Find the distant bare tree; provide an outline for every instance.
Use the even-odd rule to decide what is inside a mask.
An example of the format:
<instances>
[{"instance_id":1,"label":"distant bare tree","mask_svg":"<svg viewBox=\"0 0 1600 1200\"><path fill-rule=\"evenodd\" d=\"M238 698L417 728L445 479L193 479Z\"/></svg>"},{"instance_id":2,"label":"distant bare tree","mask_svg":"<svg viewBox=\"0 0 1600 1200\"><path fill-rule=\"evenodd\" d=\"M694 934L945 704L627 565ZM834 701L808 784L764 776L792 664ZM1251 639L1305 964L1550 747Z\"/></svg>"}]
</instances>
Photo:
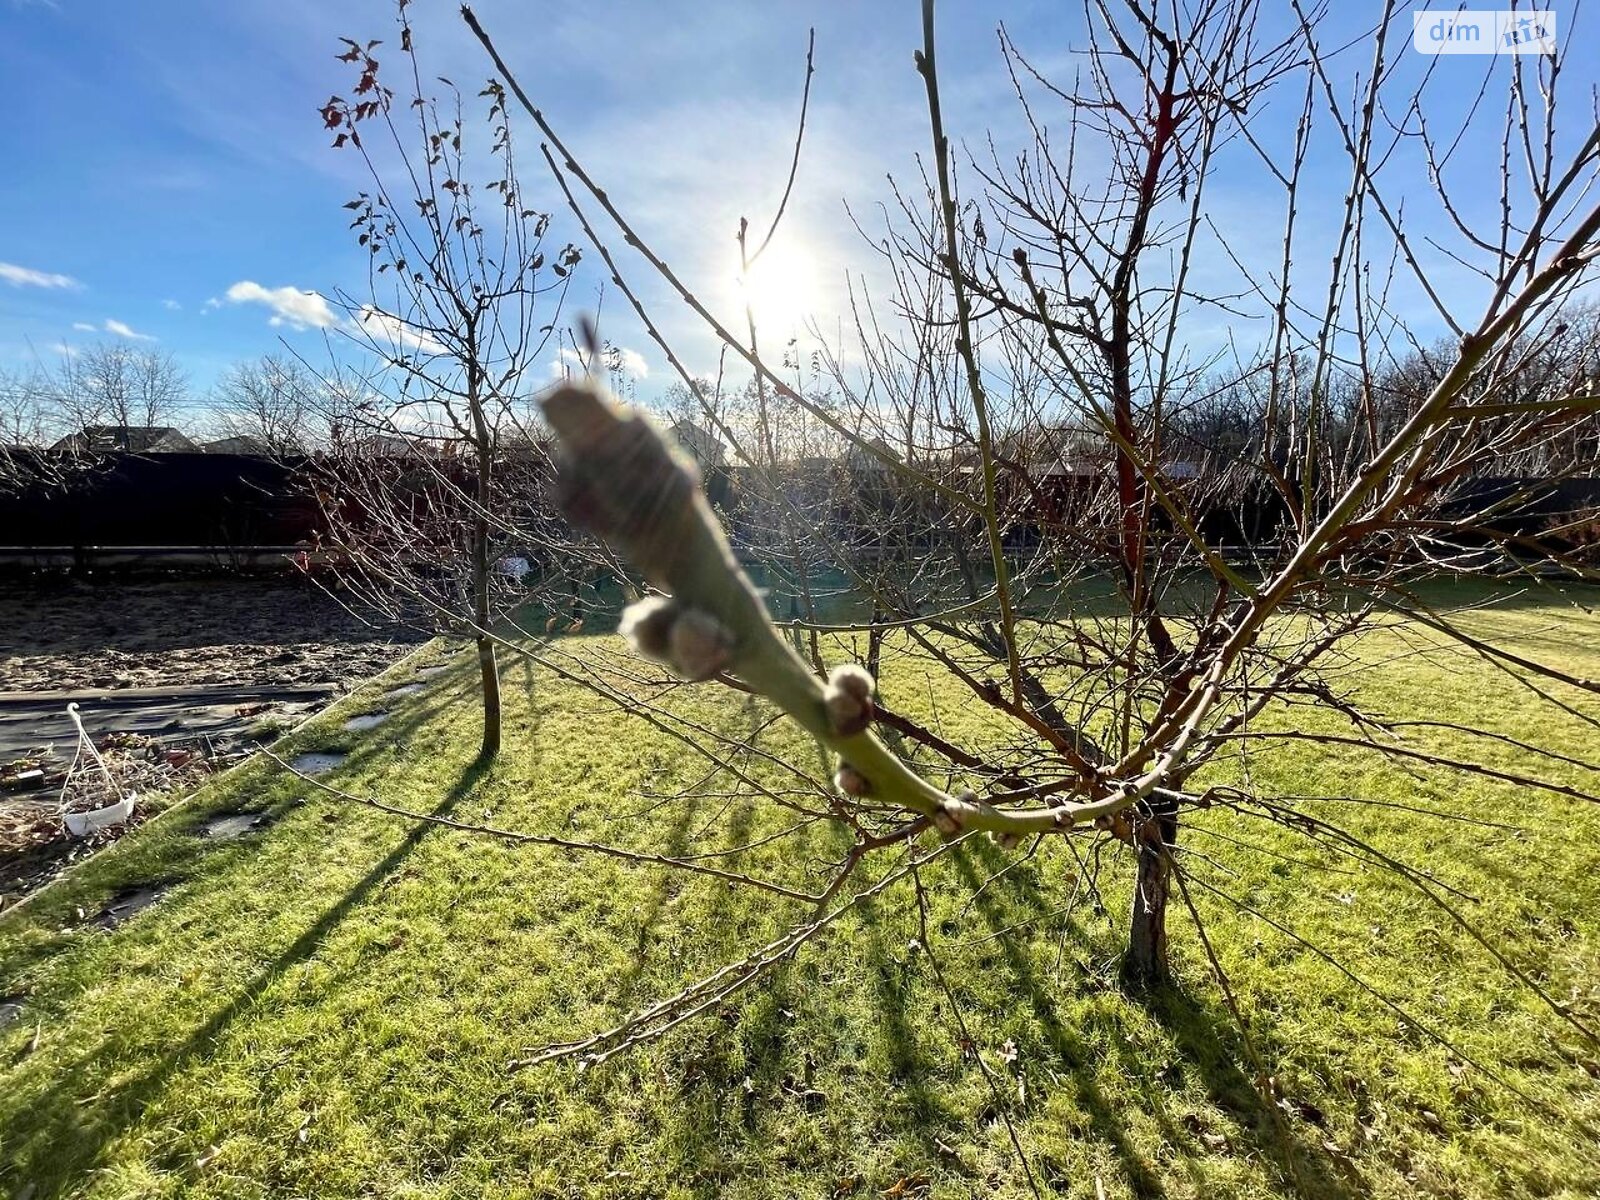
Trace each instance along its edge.
<instances>
[{"instance_id":1,"label":"distant bare tree","mask_svg":"<svg viewBox=\"0 0 1600 1200\"><path fill-rule=\"evenodd\" d=\"M95 426L160 426L175 421L187 394L188 378L171 353L151 348L138 348L125 341L112 341L64 351L52 374L52 387L59 423L76 432Z\"/></svg>"},{"instance_id":2,"label":"distant bare tree","mask_svg":"<svg viewBox=\"0 0 1600 1200\"><path fill-rule=\"evenodd\" d=\"M49 442L53 410L49 380L39 371L0 371L0 490L16 488L37 477L42 461L41 452Z\"/></svg>"},{"instance_id":3,"label":"distant bare tree","mask_svg":"<svg viewBox=\"0 0 1600 1200\"><path fill-rule=\"evenodd\" d=\"M274 455L305 453L319 437L318 421L328 409L327 398L319 394L321 383L298 360L280 355L266 355L258 360L238 363L224 372L212 389L210 400L221 436L251 439Z\"/></svg>"},{"instance_id":4,"label":"distant bare tree","mask_svg":"<svg viewBox=\"0 0 1600 1200\"><path fill-rule=\"evenodd\" d=\"M50 380L40 371L0 371L0 444L18 448L37 448L45 444L50 434L52 413Z\"/></svg>"}]
</instances>

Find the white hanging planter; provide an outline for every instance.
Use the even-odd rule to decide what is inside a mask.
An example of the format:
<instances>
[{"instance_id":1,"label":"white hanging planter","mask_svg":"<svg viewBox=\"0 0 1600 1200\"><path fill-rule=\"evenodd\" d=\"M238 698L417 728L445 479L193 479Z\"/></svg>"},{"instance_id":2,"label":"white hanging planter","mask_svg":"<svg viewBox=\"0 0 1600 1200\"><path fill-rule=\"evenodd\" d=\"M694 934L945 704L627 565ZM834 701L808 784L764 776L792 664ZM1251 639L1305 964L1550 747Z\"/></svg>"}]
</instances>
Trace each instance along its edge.
<instances>
[{"instance_id":1,"label":"white hanging planter","mask_svg":"<svg viewBox=\"0 0 1600 1200\"><path fill-rule=\"evenodd\" d=\"M68 832L77 837L85 837L92 833L126 822L133 814L137 793L130 793L114 803L88 812L69 812L62 815Z\"/></svg>"},{"instance_id":2,"label":"white hanging planter","mask_svg":"<svg viewBox=\"0 0 1600 1200\"><path fill-rule=\"evenodd\" d=\"M69 703L67 711L78 732L79 744L62 789L63 820L68 833L81 838L104 829L125 823L132 815L137 797L135 791L124 794L84 729L76 703ZM108 793L117 797L113 802L85 812L65 811L68 790L81 762L87 758L98 767Z\"/></svg>"}]
</instances>

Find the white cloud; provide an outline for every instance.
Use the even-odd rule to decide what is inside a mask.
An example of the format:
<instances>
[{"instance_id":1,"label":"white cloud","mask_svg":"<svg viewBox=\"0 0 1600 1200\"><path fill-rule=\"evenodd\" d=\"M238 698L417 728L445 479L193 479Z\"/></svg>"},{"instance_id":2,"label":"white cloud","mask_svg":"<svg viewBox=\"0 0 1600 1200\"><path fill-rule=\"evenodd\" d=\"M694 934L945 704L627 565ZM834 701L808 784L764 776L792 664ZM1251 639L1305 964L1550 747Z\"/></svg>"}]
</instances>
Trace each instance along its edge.
<instances>
[{"instance_id":1,"label":"white cloud","mask_svg":"<svg viewBox=\"0 0 1600 1200\"><path fill-rule=\"evenodd\" d=\"M125 322L112 318L107 318L101 326L79 320L72 323L72 330L87 333L107 333L130 340L147 341L158 340L153 336L137 332Z\"/></svg>"},{"instance_id":2,"label":"white cloud","mask_svg":"<svg viewBox=\"0 0 1600 1200\"><path fill-rule=\"evenodd\" d=\"M76 289L82 286L76 280L65 274L44 272L5 262L0 262L0 278L15 287L31 286L49 289Z\"/></svg>"},{"instance_id":3,"label":"white cloud","mask_svg":"<svg viewBox=\"0 0 1600 1200\"><path fill-rule=\"evenodd\" d=\"M446 348L428 333L369 305L363 306L357 317L357 323L363 332L376 341L388 341L409 349L414 349L433 354L443 353Z\"/></svg>"},{"instance_id":4,"label":"white cloud","mask_svg":"<svg viewBox=\"0 0 1600 1200\"><path fill-rule=\"evenodd\" d=\"M637 380L645 380L649 375L649 366L643 356L638 352L632 349L621 346L614 348L624 372Z\"/></svg>"},{"instance_id":5,"label":"white cloud","mask_svg":"<svg viewBox=\"0 0 1600 1200\"><path fill-rule=\"evenodd\" d=\"M576 349L564 346L560 348L555 358L548 363L552 379L561 380L584 377L587 372L581 356Z\"/></svg>"},{"instance_id":6,"label":"white cloud","mask_svg":"<svg viewBox=\"0 0 1600 1200\"><path fill-rule=\"evenodd\" d=\"M164 308L170 311L179 311L182 307L180 303L172 299L164 299L162 302Z\"/></svg>"},{"instance_id":7,"label":"white cloud","mask_svg":"<svg viewBox=\"0 0 1600 1200\"><path fill-rule=\"evenodd\" d=\"M289 286L269 288L245 279L230 285L225 294L227 304L263 304L273 312L268 325L302 330L313 328L354 328L379 343L387 343L432 354L444 353L445 347L425 331L369 305L363 306L356 314L353 322L346 322L322 294ZM202 304L202 312L221 307L224 301L214 297Z\"/></svg>"},{"instance_id":8,"label":"white cloud","mask_svg":"<svg viewBox=\"0 0 1600 1200\"><path fill-rule=\"evenodd\" d=\"M231 303L257 303L265 305L274 312L268 323L276 327L286 325L296 330L304 330L311 327L326 328L339 324L339 318L325 297L313 290L303 290L289 286L268 289L253 281L238 281L227 289L226 298ZM219 306L220 302L214 299L207 302L207 307Z\"/></svg>"},{"instance_id":9,"label":"white cloud","mask_svg":"<svg viewBox=\"0 0 1600 1200\"><path fill-rule=\"evenodd\" d=\"M131 340L150 341L158 340L151 335L142 334L137 332L124 322L108 318L104 323L103 328L105 332Z\"/></svg>"}]
</instances>

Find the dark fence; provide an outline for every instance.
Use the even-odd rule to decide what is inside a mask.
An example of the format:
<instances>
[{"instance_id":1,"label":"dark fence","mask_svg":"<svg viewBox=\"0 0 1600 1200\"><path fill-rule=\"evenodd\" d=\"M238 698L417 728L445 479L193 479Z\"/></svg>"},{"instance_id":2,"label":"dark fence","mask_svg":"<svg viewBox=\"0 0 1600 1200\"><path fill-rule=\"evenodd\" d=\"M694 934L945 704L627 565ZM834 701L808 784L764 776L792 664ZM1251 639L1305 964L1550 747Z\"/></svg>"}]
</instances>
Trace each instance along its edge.
<instances>
[{"instance_id":1,"label":"dark fence","mask_svg":"<svg viewBox=\"0 0 1600 1200\"><path fill-rule=\"evenodd\" d=\"M12 558L36 556L45 551L85 554L127 549L244 551L256 547L290 547L312 540L323 523L304 460L281 461L245 455L176 453L168 454L116 454L89 460L57 460L47 456L15 459L14 485L0 490L0 547Z\"/></svg>"},{"instance_id":2,"label":"dark fence","mask_svg":"<svg viewBox=\"0 0 1600 1200\"><path fill-rule=\"evenodd\" d=\"M232 565L281 563L284 551L313 544L326 529L313 480L330 469L327 463L302 457L280 460L243 455L185 453L112 454L92 460L59 461L46 454L8 458L10 486L0 487L0 562L68 564L146 559ZM1600 505L1600 478L1545 480L1485 477L1458 488L1456 507L1463 513L1487 504L1506 503L1494 522L1500 531L1533 538ZM1276 494L1264 489L1195 514L1201 531L1213 544L1253 546L1278 538L1286 515ZM1068 491L1035 500L1012 532L1013 549L1023 550L1054 522L1071 519L1075 496ZM848 532L875 533L871 497L853 488L851 503L829 517L830 500L822 499L818 519L832 519L843 541L861 541ZM714 499L724 505L738 542L747 519L735 471L713 471L707 482ZM825 475L790 481L802 492L814 483L825 497L831 490ZM887 498L881 508L886 520L898 507Z\"/></svg>"}]
</instances>

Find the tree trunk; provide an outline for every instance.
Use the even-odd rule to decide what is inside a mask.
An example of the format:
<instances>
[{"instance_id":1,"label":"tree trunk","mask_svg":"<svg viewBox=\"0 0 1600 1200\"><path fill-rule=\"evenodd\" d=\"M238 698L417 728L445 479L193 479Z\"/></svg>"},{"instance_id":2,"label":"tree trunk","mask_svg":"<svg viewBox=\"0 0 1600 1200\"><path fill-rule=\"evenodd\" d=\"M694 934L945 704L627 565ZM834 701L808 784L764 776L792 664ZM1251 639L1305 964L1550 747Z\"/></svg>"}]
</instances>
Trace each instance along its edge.
<instances>
[{"instance_id":1,"label":"tree trunk","mask_svg":"<svg viewBox=\"0 0 1600 1200\"><path fill-rule=\"evenodd\" d=\"M494 644L488 634L491 618L490 591L491 571L488 521L483 513L489 499L487 460L480 468L478 496L481 511L474 522L472 552L473 616L478 631L475 640L482 684L483 732L480 757L484 762L493 759L499 751L501 740L501 700Z\"/></svg>"},{"instance_id":2,"label":"tree trunk","mask_svg":"<svg viewBox=\"0 0 1600 1200\"><path fill-rule=\"evenodd\" d=\"M471 559L473 616L477 630L475 640L482 684L483 733L479 761L488 762L497 756L501 743L501 699L494 645L488 633L491 621L490 591L492 566L488 512L492 499L493 460L495 440L484 413L479 392L479 373L475 354L468 366L468 401L474 428L477 509L472 526Z\"/></svg>"},{"instance_id":3,"label":"tree trunk","mask_svg":"<svg viewBox=\"0 0 1600 1200\"><path fill-rule=\"evenodd\" d=\"M871 619L872 626L869 630L866 657L866 668L875 680L879 678L883 630L877 626L885 617L880 601L875 596L873 604Z\"/></svg>"},{"instance_id":4,"label":"tree trunk","mask_svg":"<svg viewBox=\"0 0 1600 1200\"><path fill-rule=\"evenodd\" d=\"M501 698L494 644L490 638L480 635L475 640L481 677L484 722L480 757L485 763L498 755L501 739Z\"/></svg>"},{"instance_id":5,"label":"tree trunk","mask_svg":"<svg viewBox=\"0 0 1600 1200\"><path fill-rule=\"evenodd\" d=\"M1171 883L1171 865L1167 850L1175 843L1178 830L1177 814L1170 812L1149 815L1140 823L1137 877L1132 901L1128 945L1123 965L1124 978L1130 985L1143 988L1163 984L1169 979L1166 915Z\"/></svg>"}]
</instances>

